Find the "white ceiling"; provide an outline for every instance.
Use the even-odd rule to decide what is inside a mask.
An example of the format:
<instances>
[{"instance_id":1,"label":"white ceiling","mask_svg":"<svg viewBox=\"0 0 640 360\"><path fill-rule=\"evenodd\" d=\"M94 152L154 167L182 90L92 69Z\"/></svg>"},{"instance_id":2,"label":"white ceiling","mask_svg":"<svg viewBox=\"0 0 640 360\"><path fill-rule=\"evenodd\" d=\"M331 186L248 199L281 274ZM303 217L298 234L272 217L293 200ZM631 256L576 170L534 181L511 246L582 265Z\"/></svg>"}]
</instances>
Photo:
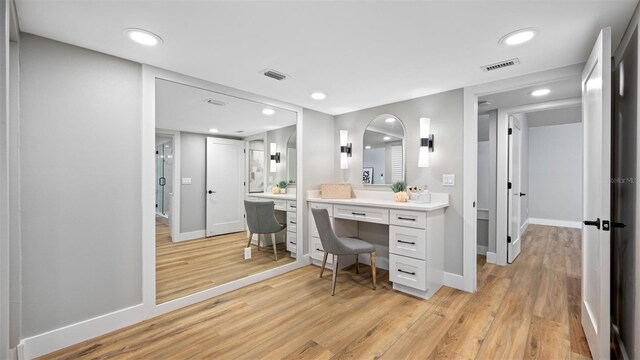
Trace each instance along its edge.
<instances>
[{"instance_id":1,"label":"white ceiling","mask_svg":"<svg viewBox=\"0 0 640 360\"><path fill-rule=\"evenodd\" d=\"M295 112L271 106L268 106L276 111L274 115L261 114L266 105L260 103L217 93L210 91L165 80L156 79L156 128L197 133L211 134L208 129L213 128L220 130L216 135L239 137L244 137L296 124L297 116ZM211 105L205 101L211 99L224 102L224 106Z\"/></svg>"},{"instance_id":2,"label":"white ceiling","mask_svg":"<svg viewBox=\"0 0 640 360\"><path fill-rule=\"evenodd\" d=\"M574 106L570 107L526 113L527 117L528 127L535 127L557 125L582 122L582 117L581 106Z\"/></svg>"},{"instance_id":3,"label":"white ceiling","mask_svg":"<svg viewBox=\"0 0 640 360\"><path fill-rule=\"evenodd\" d=\"M590 1L422 1L415 2L369 1L252 1L99 1L17 0L17 7L20 26L23 31L163 68L332 114L338 114L485 82L582 62L586 60L600 28L611 25L614 47L618 43L638 0ZM131 27L142 28L160 35L165 43L156 49L133 44L122 32ZM530 43L513 47L501 46L497 42L503 35L523 27L537 27L540 34ZM481 71L480 66L515 57L521 60L521 65L490 72ZM290 79L280 82L264 77L260 72L267 67L292 75ZM329 95L324 101L310 100L309 93L322 90Z\"/></svg>"},{"instance_id":4,"label":"white ceiling","mask_svg":"<svg viewBox=\"0 0 640 360\"><path fill-rule=\"evenodd\" d=\"M489 101L491 105L479 105L478 110L480 114L486 113L488 111L500 108L505 108L564 99L577 98L581 98L581 78L575 77L524 88L495 94L487 95L479 98L479 101ZM551 91L548 95L537 97L531 96L531 92L543 88L547 88Z\"/></svg>"}]
</instances>

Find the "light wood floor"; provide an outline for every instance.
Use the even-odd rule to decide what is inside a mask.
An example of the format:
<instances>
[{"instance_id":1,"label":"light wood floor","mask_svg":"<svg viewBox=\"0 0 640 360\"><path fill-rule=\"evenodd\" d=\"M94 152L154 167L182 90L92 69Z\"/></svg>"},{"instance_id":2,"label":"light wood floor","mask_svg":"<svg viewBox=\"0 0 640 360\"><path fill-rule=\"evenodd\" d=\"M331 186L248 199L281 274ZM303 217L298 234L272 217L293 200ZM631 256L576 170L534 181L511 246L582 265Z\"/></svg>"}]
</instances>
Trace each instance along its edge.
<instances>
[{"instance_id":1,"label":"light wood floor","mask_svg":"<svg viewBox=\"0 0 640 360\"><path fill-rule=\"evenodd\" d=\"M580 234L578 230L531 225L523 241L523 252L512 266L501 267L481 262L478 266L479 292L472 294L444 287L429 301L420 300L391 290L387 272L380 271L378 290L372 291L366 266L362 266L361 276L347 271L339 273L336 297L330 296L330 274L318 279L319 268L310 266L241 289L68 348L44 357L50 359L94 358L99 359L202 359L323 359L356 358L408 359L445 358L474 359L579 359L591 358L580 324Z\"/></svg>"},{"instance_id":2,"label":"light wood floor","mask_svg":"<svg viewBox=\"0 0 640 360\"><path fill-rule=\"evenodd\" d=\"M278 262L274 261L274 255L271 246L258 252L256 246L252 246L252 259L244 260L244 252L248 239L245 232L174 243L170 239L170 226L156 222L156 299L157 303L162 303L220 285L235 280L295 261L285 249L285 243L278 244Z\"/></svg>"}]
</instances>

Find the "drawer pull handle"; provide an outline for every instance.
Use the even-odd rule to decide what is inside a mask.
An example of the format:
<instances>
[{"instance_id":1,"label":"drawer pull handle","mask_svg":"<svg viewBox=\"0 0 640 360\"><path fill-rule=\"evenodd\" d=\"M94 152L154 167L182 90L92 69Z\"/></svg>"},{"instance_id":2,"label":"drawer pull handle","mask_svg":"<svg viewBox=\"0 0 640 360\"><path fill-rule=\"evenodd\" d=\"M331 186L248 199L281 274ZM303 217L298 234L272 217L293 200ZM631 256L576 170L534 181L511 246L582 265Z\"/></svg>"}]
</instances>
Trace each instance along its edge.
<instances>
[{"instance_id":1,"label":"drawer pull handle","mask_svg":"<svg viewBox=\"0 0 640 360\"><path fill-rule=\"evenodd\" d=\"M293 221L290 221L291 224L296 225L297 223Z\"/></svg>"},{"instance_id":2,"label":"drawer pull handle","mask_svg":"<svg viewBox=\"0 0 640 360\"><path fill-rule=\"evenodd\" d=\"M297 208L297 206L293 205L288 206L291 208Z\"/></svg>"},{"instance_id":3,"label":"drawer pull handle","mask_svg":"<svg viewBox=\"0 0 640 360\"><path fill-rule=\"evenodd\" d=\"M316 248L317 251L325 252L324 251L323 249Z\"/></svg>"},{"instance_id":4,"label":"drawer pull handle","mask_svg":"<svg viewBox=\"0 0 640 360\"><path fill-rule=\"evenodd\" d=\"M397 242L407 244L415 245L417 243L413 242L410 242L401 240L397 240Z\"/></svg>"},{"instance_id":5,"label":"drawer pull handle","mask_svg":"<svg viewBox=\"0 0 640 360\"><path fill-rule=\"evenodd\" d=\"M414 218L398 217L399 220L414 221L415 223L416 219Z\"/></svg>"},{"instance_id":6,"label":"drawer pull handle","mask_svg":"<svg viewBox=\"0 0 640 360\"><path fill-rule=\"evenodd\" d=\"M294 244L294 245L297 243L290 241L289 242L290 244Z\"/></svg>"},{"instance_id":7,"label":"drawer pull handle","mask_svg":"<svg viewBox=\"0 0 640 360\"><path fill-rule=\"evenodd\" d=\"M352 215L355 215L366 216L366 213L364 213L352 212Z\"/></svg>"},{"instance_id":8,"label":"drawer pull handle","mask_svg":"<svg viewBox=\"0 0 640 360\"><path fill-rule=\"evenodd\" d=\"M413 275L417 274L415 272L411 272L405 271L401 269L398 269L399 273L400 272L408 274Z\"/></svg>"}]
</instances>

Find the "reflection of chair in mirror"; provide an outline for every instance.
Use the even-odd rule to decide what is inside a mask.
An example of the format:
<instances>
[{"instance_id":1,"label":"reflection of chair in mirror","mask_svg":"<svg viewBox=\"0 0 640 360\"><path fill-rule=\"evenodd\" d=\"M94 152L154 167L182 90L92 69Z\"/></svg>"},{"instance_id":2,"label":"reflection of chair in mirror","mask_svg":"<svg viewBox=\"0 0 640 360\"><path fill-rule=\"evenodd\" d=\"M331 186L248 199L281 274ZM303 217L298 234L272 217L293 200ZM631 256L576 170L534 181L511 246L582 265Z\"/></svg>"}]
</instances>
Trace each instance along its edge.
<instances>
[{"instance_id":1,"label":"reflection of chair in mirror","mask_svg":"<svg viewBox=\"0 0 640 360\"><path fill-rule=\"evenodd\" d=\"M324 255L320 275L321 278L325 268L327 259L329 252L333 257L333 263L334 267L332 281L332 296L335 295L335 291L338 268L338 259L339 255L355 255L356 265L356 273L359 273L358 254L369 253L371 258L371 270L373 289L377 289L376 288L375 248L372 244L357 238L338 237L332 229L327 209L312 209L313 216L315 221L324 251Z\"/></svg>"},{"instance_id":2,"label":"reflection of chair in mirror","mask_svg":"<svg viewBox=\"0 0 640 360\"><path fill-rule=\"evenodd\" d=\"M255 201L245 200L244 202L247 219L247 223L250 234L247 247L251 246L253 234L258 234L258 251L260 251L260 234L264 235L271 234L272 245L276 262L278 259L275 235L277 233L286 230L286 224L280 224L275 217L274 202L270 201ZM285 244L286 242L286 231L285 233Z\"/></svg>"}]
</instances>

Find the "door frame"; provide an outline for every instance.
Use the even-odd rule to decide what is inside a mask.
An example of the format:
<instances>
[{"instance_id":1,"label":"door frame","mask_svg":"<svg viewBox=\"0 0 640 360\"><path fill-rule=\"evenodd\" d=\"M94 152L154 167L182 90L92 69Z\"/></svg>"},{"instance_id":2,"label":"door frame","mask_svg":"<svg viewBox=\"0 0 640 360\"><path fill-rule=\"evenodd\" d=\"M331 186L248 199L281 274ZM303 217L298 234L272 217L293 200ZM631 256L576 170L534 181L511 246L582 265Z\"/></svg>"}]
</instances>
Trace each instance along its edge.
<instances>
[{"instance_id":1,"label":"door frame","mask_svg":"<svg viewBox=\"0 0 640 360\"><path fill-rule=\"evenodd\" d=\"M303 129L304 125L302 107L204 80L143 64L142 69L142 115L141 138L141 212L142 232L141 236L142 278L142 317L139 321L157 316L240 288L296 269L307 265L311 262L308 254L303 255L303 247L297 247L297 256L294 262L255 274L177 299L160 304L156 304L156 278L155 213L154 209L155 199L155 119L155 85L156 79L162 79L221 93L243 99L296 112L297 116L297 142L303 144ZM298 151L297 158L298 165L297 174L299 189L303 189L303 148ZM298 209L304 209L304 193L299 193L296 200ZM296 214L298 223L303 223L303 211Z\"/></svg>"},{"instance_id":2,"label":"door frame","mask_svg":"<svg viewBox=\"0 0 640 360\"><path fill-rule=\"evenodd\" d=\"M173 152L173 169L172 180L173 186L171 198L171 204L169 220L171 233L171 242L177 242L181 241L180 222L180 214L181 188L180 184L181 172L181 155L180 132L178 131L157 128L155 131L156 134L161 134L172 138Z\"/></svg>"},{"instance_id":3,"label":"door frame","mask_svg":"<svg viewBox=\"0 0 640 360\"><path fill-rule=\"evenodd\" d=\"M512 241L511 246L518 249L517 253L520 254L521 242L521 226L520 224L522 219L521 206L521 201L518 195L518 204L514 206L514 191L516 188L513 183L514 172L512 170L512 160L510 155L508 158L508 181L513 185L507 191L508 195L507 210L507 234L509 237L509 226L513 221L513 214L508 212L516 210L518 220L515 232L511 230ZM520 149L518 149L518 179L519 183L517 188L520 195L522 188L522 128L524 124L514 115L508 116L509 122L509 128L512 129L518 127L520 138L518 142ZM508 138L508 156L513 152L513 146L514 132L512 130ZM509 245L507 240L507 262L512 263L514 259L510 259ZM515 239L513 239L513 234L517 234Z\"/></svg>"},{"instance_id":4,"label":"door frame","mask_svg":"<svg viewBox=\"0 0 640 360\"><path fill-rule=\"evenodd\" d=\"M509 117L515 114L557 109L576 106L580 106L582 102L582 98L572 98L560 100L550 101L501 109L498 109L497 124L497 178L496 189L507 189L509 179L508 166L508 139ZM507 232L508 212L507 206L508 202L508 191L496 191L496 264L503 266L508 265L507 250L508 246L507 242L508 230Z\"/></svg>"},{"instance_id":5,"label":"door frame","mask_svg":"<svg viewBox=\"0 0 640 360\"><path fill-rule=\"evenodd\" d=\"M477 103L479 97L492 94L546 83L550 81L559 80L581 76L583 64L577 64L564 67L510 78L463 88L463 231L463 285L461 290L475 292L477 288L477 255L477 201L477 162L478 107Z\"/></svg>"}]
</instances>

